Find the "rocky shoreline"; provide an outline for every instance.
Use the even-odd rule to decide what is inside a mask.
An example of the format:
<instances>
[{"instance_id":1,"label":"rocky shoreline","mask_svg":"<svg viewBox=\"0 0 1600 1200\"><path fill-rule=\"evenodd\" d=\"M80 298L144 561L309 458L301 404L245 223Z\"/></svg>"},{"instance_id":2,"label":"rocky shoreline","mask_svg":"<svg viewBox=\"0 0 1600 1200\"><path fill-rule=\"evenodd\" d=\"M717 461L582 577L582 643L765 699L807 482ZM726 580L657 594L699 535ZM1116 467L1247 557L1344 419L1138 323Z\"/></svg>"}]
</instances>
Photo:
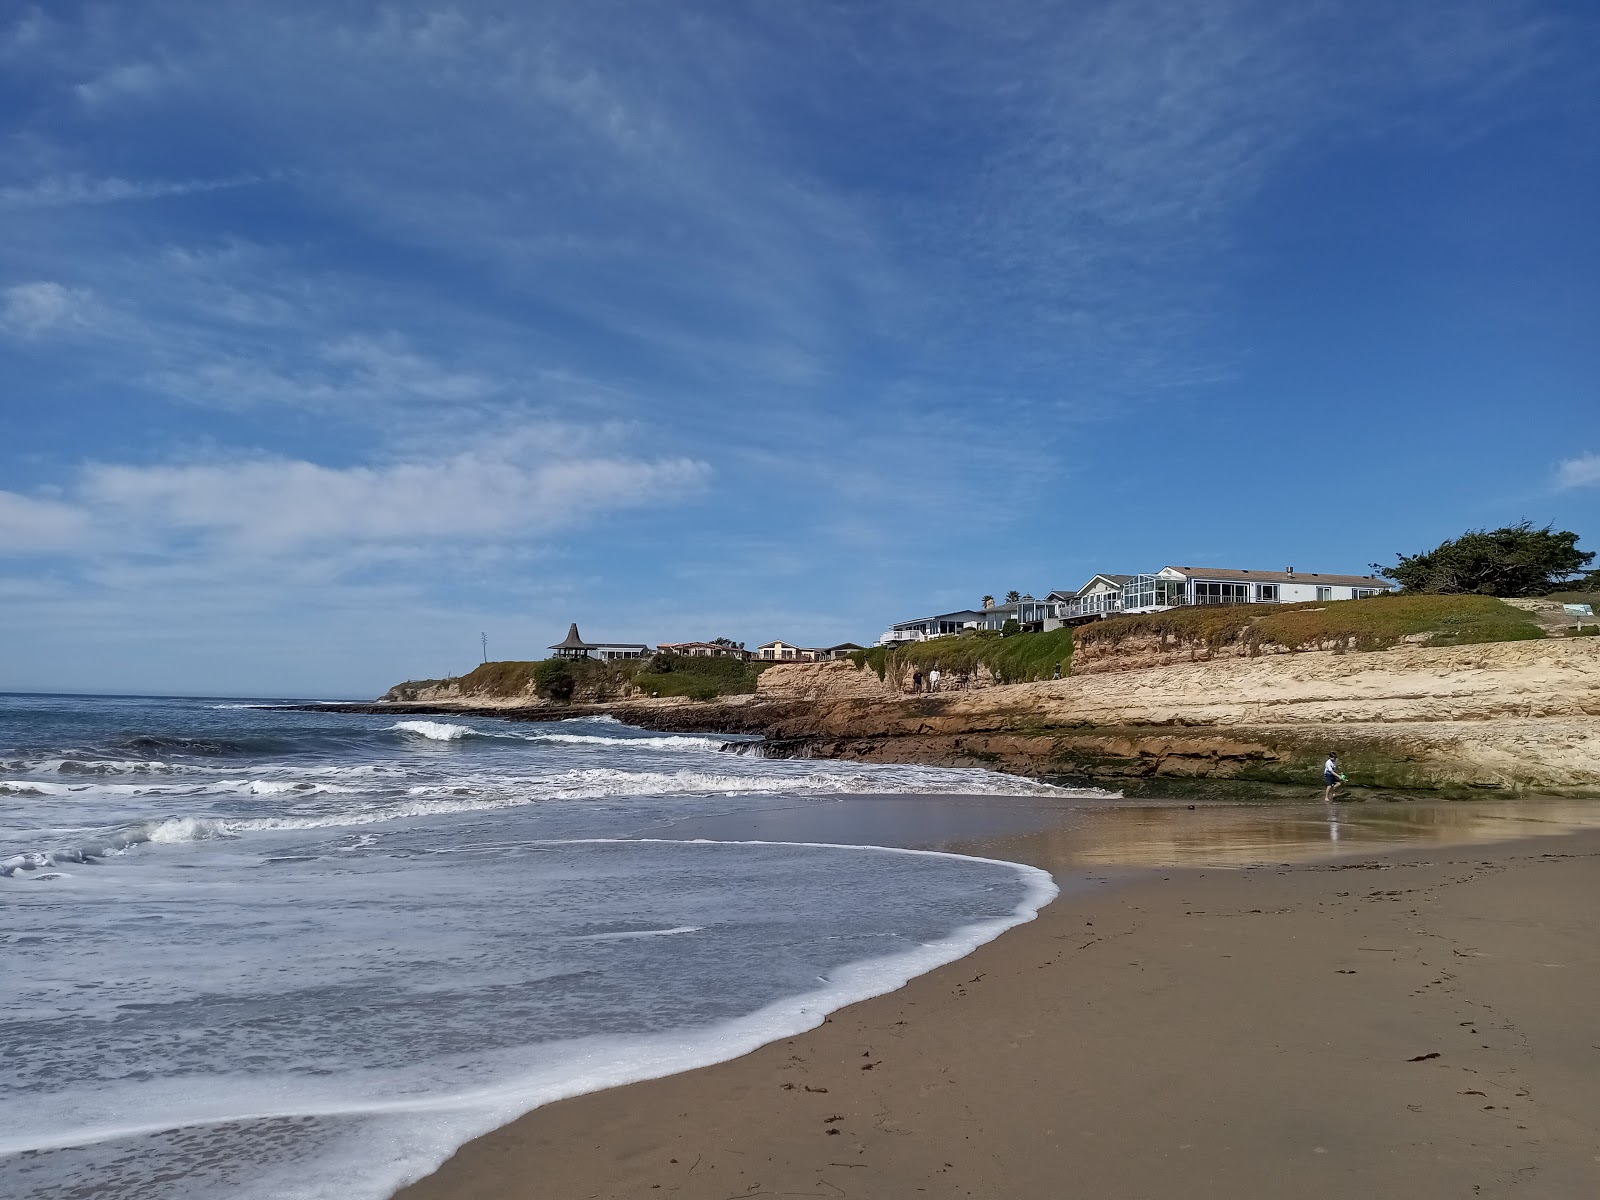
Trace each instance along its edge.
<instances>
[{"instance_id":1,"label":"rocky shoreline","mask_svg":"<svg viewBox=\"0 0 1600 1200\"><path fill-rule=\"evenodd\" d=\"M1318 779L1323 756L1337 749L1353 782L1369 788L1451 794L1521 793L1600 795L1600 639L1554 639L1441 648L1402 647L1366 653L1314 653L1186 663L933 695L909 693L848 662L785 665L766 671L755 694L707 701L641 699L576 705L469 699L301 706L327 711L467 716L537 721L603 714L654 731L759 734L767 756L983 767L1022 775L1059 777L1135 790L1155 790L1182 782L1304 787Z\"/></svg>"}]
</instances>

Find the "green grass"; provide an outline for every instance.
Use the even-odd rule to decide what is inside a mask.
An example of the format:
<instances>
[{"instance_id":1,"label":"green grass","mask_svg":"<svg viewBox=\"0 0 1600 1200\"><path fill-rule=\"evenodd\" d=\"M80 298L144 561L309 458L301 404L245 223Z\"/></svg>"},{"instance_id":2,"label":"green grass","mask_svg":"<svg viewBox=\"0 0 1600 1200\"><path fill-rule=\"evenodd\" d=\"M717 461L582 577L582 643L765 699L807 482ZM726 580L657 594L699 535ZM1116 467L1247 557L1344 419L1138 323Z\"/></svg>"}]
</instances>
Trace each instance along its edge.
<instances>
[{"instance_id":1,"label":"green grass","mask_svg":"<svg viewBox=\"0 0 1600 1200\"><path fill-rule=\"evenodd\" d=\"M529 690L537 663L532 661L500 661L482 664L458 680L462 693L503 698L524 694Z\"/></svg>"},{"instance_id":2,"label":"green grass","mask_svg":"<svg viewBox=\"0 0 1600 1200\"><path fill-rule=\"evenodd\" d=\"M1539 639L1546 635L1530 614L1492 597L1465 595L1386 595L1356 600L1279 605L1200 606L1116 617L1077 629L1079 644L1112 647L1130 638L1156 637L1217 648L1241 643L1251 647L1271 645L1292 649L1327 646L1364 650L1384 649L1424 634L1423 644L1436 646Z\"/></svg>"},{"instance_id":3,"label":"green grass","mask_svg":"<svg viewBox=\"0 0 1600 1200\"><path fill-rule=\"evenodd\" d=\"M421 691L444 687L456 681L452 677L443 679L425 679L405 681L390 688L383 699L398 701L416 701Z\"/></svg>"},{"instance_id":4,"label":"green grass","mask_svg":"<svg viewBox=\"0 0 1600 1200\"><path fill-rule=\"evenodd\" d=\"M422 689L458 683L462 696L503 699L537 696L547 699L606 702L624 697L630 684L646 696L687 696L697 699L711 699L717 696L754 693L758 675L772 663L657 655L645 660L624 660L606 663L595 660L500 661L482 664L458 679L409 681L389 690L393 699L414 699ZM566 682L572 684L572 693L567 693ZM653 665L666 669L651 671Z\"/></svg>"},{"instance_id":5,"label":"green grass","mask_svg":"<svg viewBox=\"0 0 1600 1200\"><path fill-rule=\"evenodd\" d=\"M875 647L848 655L857 666L874 670L878 677L900 679L908 668L926 671L936 667L943 673L973 672L981 665L1005 682L1020 682L1051 678L1059 666L1062 676L1070 672L1073 644L1073 630L1064 629L1047 632L1018 634L1003 638L993 631L974 631L915 643Z\"/></svg>"},{"instance_id":6,"label":"green grass","mask_svg":"<svg viewBox=\"0 0 1600 1200\"><path fill-rule=\"evenodd\" d=\"M694 699L707 700L723 695L751 694L755 691L760 672L775 664L766 662L746 662L725 658L684 657L673 655L658 655L641 665L649 667L659 664L671 668L664 671L641 670L632 680L645 696L687 696Z\"/></svg>"}]
</instances>

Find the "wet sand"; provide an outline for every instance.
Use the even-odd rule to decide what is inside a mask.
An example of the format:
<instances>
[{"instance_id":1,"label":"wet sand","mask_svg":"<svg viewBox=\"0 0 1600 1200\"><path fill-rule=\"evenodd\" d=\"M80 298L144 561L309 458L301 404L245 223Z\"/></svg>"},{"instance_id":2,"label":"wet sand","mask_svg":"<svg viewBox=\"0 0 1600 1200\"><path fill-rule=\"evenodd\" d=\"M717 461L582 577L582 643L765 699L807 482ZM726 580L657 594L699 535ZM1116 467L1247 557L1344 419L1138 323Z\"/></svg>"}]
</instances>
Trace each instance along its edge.
<instances>
[{"instance_id":1,"label":"wet sand","mask_svg":"<svg viewBox=\"0 0 1600 1200\"><path fill-rule=\"evenodd\" d=\"M836 1012L821 1028L717 1066L552 1104L466 1146L436 1174L399 1193L408 1200L641 1196L1082 1197L1587 1196L1600 1194L1599 835L1600 806L1566 803L1237 806L1107 804L1063 811L1026 803L1005 806L1001 840L979 838L979 803L950 800L932 808L934 829L906 841L1031 862L1057 873L1064 895L1032 922L891 994ZM881 841L891 809L864 800L764 814L737 813L678 835Z\"/></svg>"}]
</instances>

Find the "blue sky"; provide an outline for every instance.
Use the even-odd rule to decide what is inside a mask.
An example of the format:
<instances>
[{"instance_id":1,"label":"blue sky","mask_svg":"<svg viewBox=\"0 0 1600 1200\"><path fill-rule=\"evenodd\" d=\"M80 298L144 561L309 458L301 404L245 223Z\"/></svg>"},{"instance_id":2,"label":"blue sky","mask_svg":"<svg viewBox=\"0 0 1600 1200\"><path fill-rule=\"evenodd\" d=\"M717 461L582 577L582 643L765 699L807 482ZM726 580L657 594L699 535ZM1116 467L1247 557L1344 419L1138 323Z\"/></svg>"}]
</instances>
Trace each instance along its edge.
<instances>
[{"instance_id":1,"label":"blue sky","mask_svg":"<svg viewBox=\"0 0 1600 1200\"><path fill-rule=\"evenodd\" d=\"M1600 12L1591 3L1135 0L1120 3L474 4L192 1L0 8L0 688L354 696L472 666L485 630L493 657L538 657L576 618L591 638L869 641L891 621L969 604L983 593L1075 586L1095 571L1145 571L1169 563L1354 572L1477 526L1552 521L1600 549Z\"/></svg>"}]
</instances>

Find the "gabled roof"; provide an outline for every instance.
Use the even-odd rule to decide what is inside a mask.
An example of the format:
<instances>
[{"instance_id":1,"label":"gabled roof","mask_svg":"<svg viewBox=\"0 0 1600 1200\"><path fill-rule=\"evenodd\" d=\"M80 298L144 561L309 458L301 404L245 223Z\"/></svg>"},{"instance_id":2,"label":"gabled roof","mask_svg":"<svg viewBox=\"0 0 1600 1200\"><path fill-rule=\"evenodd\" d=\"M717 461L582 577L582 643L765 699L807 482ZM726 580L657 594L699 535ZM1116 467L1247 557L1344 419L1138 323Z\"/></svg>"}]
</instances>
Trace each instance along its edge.
<instances>
[{"instance_id":1,"label":"gabled roof","mask_svg":"<svg viewBox=\"0 0 1600 1200\"><path fill-rule=\"evenodd\" d=\"M1201 568L1185 566L1167 566L1162 570L1180 573L1188 578L1224 582L1308 583L1329 586L1341 586L1388 589L1393 587L1391 581L1378 577L1300 572Z\"/></svg>"},{"instance_id":2,"label":"gabled roof","mask_svg":"<svg viewBox=\"0 0 1600 1200\"><path fill-rule=\"evenodd\" d=\"M826 648L828 652L833 653L841 651L858 651L866 648L854 643L847 642Z\"/></svg>"},{"instance_id":3,"label":"gabled roof","mask_svg":"<svg viewBox=\"0 0 1600 1200\"><path fill-rule=\"evenodd\" d=\"M1075 598L1078 594L1075 590L1062 589L1058 589L1047 592L1046 601L1069 601Z\"/></svg>"},{"instance_id":4,"label":"gabled roof","mask_svg":"<svg viewBox=\"0 0 1600 1200\"><path fill-rule=\"evenodd\" d=\"M1130 574L1115 574L1099 573L1094 576L1079 590L1078 595L1089 590L1098 581L1104 581L1119 588L1132 580L1134 576Z\"/></svg>"},{"instance_id":5,"label":"gabled roof","mask_svg":"<svg viewBox=\"0 0 1600 1200\"><path fill-rule=\"evenodd\" d=\"M569 631L565 639L561 642L547 648L553 649L591 649L596 647L582 640L575 622L570 625Z\"/></svg>"}]
</instances>

